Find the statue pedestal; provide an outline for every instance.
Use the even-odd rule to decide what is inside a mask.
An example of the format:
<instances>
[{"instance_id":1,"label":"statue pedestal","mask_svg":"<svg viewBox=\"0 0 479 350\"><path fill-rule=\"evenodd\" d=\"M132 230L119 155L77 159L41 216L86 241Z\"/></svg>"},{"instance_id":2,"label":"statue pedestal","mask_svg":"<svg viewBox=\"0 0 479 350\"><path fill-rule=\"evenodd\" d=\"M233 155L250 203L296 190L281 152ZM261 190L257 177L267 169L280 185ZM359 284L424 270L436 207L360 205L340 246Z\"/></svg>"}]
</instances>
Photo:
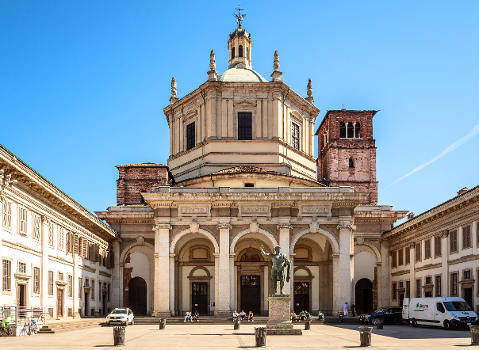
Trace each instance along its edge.
<instances>
[{"instance_id":1,"label":"statue pedestal","mask_svg":"<svg viewBox=\"0 0 479 350\"><path fill-rule=\"evenodd\" d=\"M267 335L301 335L302 331L299 329L295 329L292 324L290 318L290 305L291 297L285 295L283 296L274 296L268 297L269 307L269 314L266 331Z\"/></svg>"}]
</instances>

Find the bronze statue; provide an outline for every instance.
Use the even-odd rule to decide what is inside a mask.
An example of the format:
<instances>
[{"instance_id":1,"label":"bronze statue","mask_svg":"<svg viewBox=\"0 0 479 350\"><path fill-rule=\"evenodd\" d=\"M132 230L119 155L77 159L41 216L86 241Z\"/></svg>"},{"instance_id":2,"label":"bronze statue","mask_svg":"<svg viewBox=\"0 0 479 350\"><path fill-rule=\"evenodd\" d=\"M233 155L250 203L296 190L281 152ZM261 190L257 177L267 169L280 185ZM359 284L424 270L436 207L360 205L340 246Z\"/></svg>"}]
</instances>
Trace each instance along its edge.
<instances>
[{"instance_id":1,"label":"bronze statue","mask_svg":"<svg viewBox=\"0 0 479 350\"><path fill-rule=\"evenodd\" d=\"M286 281L289 282L290 278L290 262L285 255L281 253L281 248L278 246L275 247L275 253L266 253L263 246L261 246L261 252L264 257L268 257L272 259L272 264L273 262L271 273L271 277L273 284L273 295L277 295L277 282L280 281L280 291L279 295L284 295L282 290L284 285L284 268L288 269L287 270Z\"/></svg>"}]
</instances>

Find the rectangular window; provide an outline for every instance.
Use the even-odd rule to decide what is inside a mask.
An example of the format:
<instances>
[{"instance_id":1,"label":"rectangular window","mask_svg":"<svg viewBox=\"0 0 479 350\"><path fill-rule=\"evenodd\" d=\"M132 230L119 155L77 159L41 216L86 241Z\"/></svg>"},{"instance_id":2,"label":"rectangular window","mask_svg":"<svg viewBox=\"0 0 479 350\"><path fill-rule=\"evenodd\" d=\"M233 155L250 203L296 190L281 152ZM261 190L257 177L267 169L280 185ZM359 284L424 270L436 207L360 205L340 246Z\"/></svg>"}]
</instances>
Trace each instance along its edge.
<instances>
[{"instance_id":1,"label":"rectangular window","mask_svg":"<svg viewBox=\"0 0 479 350\"><path fill-rule=\"evenodd\" d=\"M441 238L440 236L436 236L434 239L434 245L435 257L440 257L441 255Z\"/></svg>"},{"instance_id":2,"label":"rectangular window","mask_svg":"<svg viewBox=\"0 0 479 350\"><path fill-rule=\"evenodd\" d=\"M91 283L91 300L94 300L95 298L95 280L92 280Z\"/></svg>"},{"instance_id":3,"label":"rectangular window","mask_svg":"<svg viewBox=\"0 0 479 350\"><path fill-rule=\"evenodd\" d=\"M6 200L3 200L2 205L3 212L2 215L2 226L8 229L11 229L12 214L11 205L12 203Z\"/></svg>"},{"instance_id":4,"label":"rectangular window","mask_svg":"<svg viewBox=\"0 0 479 350\"><path fill-rule=\"evenodd\" d=\"M427 239L426 241L425 239L425 257L423 258L427 259L431 258L431 239Z\"/></svg>"},{"instance_id":5,"label":"rectangular window","mask_svg":"<svg viewBox=\"0 0 479 350\"><path fill-rule=\"evenodd\" d=\"M186 149L188 150L194 148L196 143L195 136L195 122L192 122L186 126Z\"/></svg>"},{"instance_id":6,"label":"rectangular window","mask_svg":"<svg viewBox=\"0 0 479 350\"><path fill-rule=\"evenodd\" d=\"M409 298L410 298L411 294L411 285L409 280L407 280L406 283L406 297Z\"/></svg>"},{"instance_id":7,"label":"rectangular window","mask_svg":"<svg viewBox=\"0 0 479 350\"><path fill-rule=\"evenodd\" d=\"M436 297L440 297L441 295L441 287L442 289L441 282L441 275L436 275L435 278L435 282L434 286L435 290L435 295Z\"/></svg>"},{"instance_id":8,"label":"rectangular window","mask_svg":"<svg viewBox=\"0 0 479 350\"><path fill-rule=\"evenodd\" d=\"M457 296L458 294L458 273L456 272L452 273L451 272L450 285L450 292L451 296Z\"/></svg>"},{"instance_id":9,"label":"rectangular window","mask_svg":"<svg viewBox=\"0 0 479 350\"><path fill-rule=\"evenodd\" d=\"M395 251L393 251L391 255L392 263L392 267L395 268L396 268L397 264L397 252Z\"/></svg>"},{"instance_id":10,"label":"rectangular window","mask_svg":"<svg viewBox=\"0 0 479 350\"><path fill-rule=\"evenodd\" d=\"M2 290L5 291L11 291L11 261L9 260L2 260Z\"/></svg>"},{"instance_id":11,"label":"rectangular window","mask_svg":"<svg viewBox=\"0 0 479 350\"><path fill-rule=\"evenodd\" d=\"M420 242L415 245L415 260L416 262L420 262L422 259L422 251L421 242Z\"/></svg>"},{"instance_id":12,"label":"rectangular window","mask_svg":"<svg viewBox=\"0 0 479 350\"><path fill-rule=\"evenodd\" d=\"M37 214L33 213L32 214L32 239L37 242L40 241L41 235L41 216Z\"/></svg>"},{"instance_id":13,"label":"rectangular window","mask_svg":"<svg viewBox=\"0 0 479 350\"><path fill-rule=\"evenodd\" d=\"M39 294L40 292L40 279L41 277L40 272L40 268L38 267L34 267L33 270L33 293L35 294Z\"/></svg>"},{"instance_id":14,"label":"rectangular window","mask_svg":"<svg viewBox=\"0 0 479 350\"><path fill-rule=\"evenodd\" d=\"M57 245L58 250L63 251L64 251L65 247L64 242L64 229L61 227L57 226L57 236L58 240Z\"/></svg>"},{"instance_id":15,"label":"rectangular window","mask_svg":"<svg viewBox=\"0 0 479 350\"><path fill-rule=\"evenodd\" d=\"M401 266L404 264L404 250L402 247L399 251L398 249L398 265Z\"/></svg>"},{"instance_id":16,"label":"rectangular window","mask_svg":"<svg viewBox=\"0 0 479 350\"><path fill-rule=\"evenodd\" d=\"M469 225L462 227L462 249L472 248L471 247L471 229L470 225Z\"/></svg>"},{"instance_id":17,"label":"rectangular window","mask_svg":"<svg viewBox=\"0 0 479 350\"><path fill-rule=\"evenodd\" d=\"M410 263L410 247L406 247L405 250L405 265L409 265Z\"/></svg>"},{"instance_id":18,"label":"rectangular window","mask_svg":"<svg viewBox=\"0 0 479 350\"><path fill-rule=\"evenodd\" d=\"M394 282L392 284L392 300L396 300L397 298L397 284L398 283Z\"/></svg>"},{"instance_id":19,"label":"rectangular window","mask_svg":"<svg viewBox=\"0 0 479 350\"><path fill-rule=\"evenodd\" d=\"M238 115L238 140L251 140L252 138L252 113L250 112L239 112Z\"/></svg>"},{"instance_id":20,"label":"rectangular window","mask_svg":"<svg viewBox=\"0 0 479 350\"><path fill-rule=\"evenodd\" d=\"M73 295L73 277L71 275L67 275L67 295L68 297L72 297Z\"/></svg>"},{"instance_id":21,"label":"rectangular window","mask_svg":"<svg viewBox=\"0 0 479 350\"><path fill-rule=\"evenodd\" d=\"M300 150L300 126L296 123L293 122L292 125L292 129L291 133L292 137L292 144L295 149Z\"/></svg>"},{"instance_id":22,"label":"rectangular window","mask_svg":"<svg viewBox=\"0 0 479 350\"><path fill-rule=\"evenodd\" d=\"M416 297L419 298L421 297L421 279L416 279Z\"/></svg>"},{"instance_id":23,"label":"rectangular window","mask_svg":"<svg viewBox=\"0 0 479 350\"><path fill-rule=\"evenodd\" d=\"M18 233L23 235L27 235L27 209L22 207L18 207Z\"/></svg>"},{"instance_id":24,"label":"rectangular window","mask_svg":"<svg viewBox=\"0 0 479 350\"><path fill-rule=\"evenodd\" d=\"M71 232L66 232L66 250L67 254L72 253L73 251L72 236Z\"/></svg>"},{"instance_id":25,"label":"rectangular window","mask_svg":"<svg viewBox=\"0 0 479 350\"><path fill-rule=\"evenodd\" d=\"M26 263L22 262L18 262L17 271L19 273L26 274Z\"/></svg>"},{"instance_id":26,"label":"rectangular window","mask_svg":"<svg viewBox=\"0 0 479 350\"><path fill-rule=\"evenodd\" d=\"M82 258L87 258L88 256L88 242L85 238L81 238L81 254Z\"/></svg>"},{"instance_id":27,"label":"rectangular window","mask_svg":"<svg viewBox=\"0 0 479 350\"><path fill-rule=\"evenodd\" d=\"M58 272L58 279L59 281L63 281L64 279L64 274L62 272Z\"/></svg>"},{"instance_id":28,"label":"rectangular window","mask_svg":"<svg viewBox=\"0 0 479 350\"><path fill-rule=\"evenodd\" d=\"M54 289L54 275L53 271L48 271L48 295L53 295Z\"/></svg>"},{"instance_id":29,"label":"rectangular window","mask_svg":"<svg viewBox=\"0 0 479 350\"><path fill-rule=\"evenodd\" d=\"M450 246L450 253L457 252L458 248L457 245L457 230L454 230L449 232Z\"/></svg>"},{"instance_id":30,"label":"rectangular window","mask_svg":"<svg viewBox=\"0 0 479 350\"><path fill-rule=\"evenodd\" d=\"M54 225L51 221L48 225L48 244L50 248L54 248Z\"/></svg>"},{"instance_id":31,"label":"rectangular window","mask_svg":"<svg viewBox=\"0 0 479 350\"><path fill-rule=\"evenodd\" d=\"M427 285L431 285L432 283L432 277L430 276L426 276L425 280L425 284Z\"/></svg>"},{"instance_id":32,"label":"rectangular window","mask_svg":"<svg viewBox=\"0 0 479 350\"><path fill-rule=\"evenodd\" d=\"M463 280L471 280L471 270L469 269L465 270L463 272Z\"/></svg>"}]
</instances>

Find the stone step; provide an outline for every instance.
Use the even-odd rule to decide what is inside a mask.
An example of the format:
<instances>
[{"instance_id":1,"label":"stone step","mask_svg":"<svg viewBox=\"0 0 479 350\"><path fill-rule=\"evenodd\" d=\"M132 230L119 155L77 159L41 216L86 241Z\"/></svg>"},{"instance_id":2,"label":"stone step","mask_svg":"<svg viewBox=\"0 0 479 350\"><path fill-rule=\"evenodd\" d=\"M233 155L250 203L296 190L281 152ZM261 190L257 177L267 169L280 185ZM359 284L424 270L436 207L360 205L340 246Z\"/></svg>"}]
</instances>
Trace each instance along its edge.
<instances>
[{"instance_id":1,"label":"stone step","mask_svg":"<svg viewBox=\"0 0 479 350\"><path fill-rule=\"evenodd\" d=\"M46 325L42 327L38 332L38 333L45 334L53 334L56 332L54 331Z\"/></svg>"}]
</instances>

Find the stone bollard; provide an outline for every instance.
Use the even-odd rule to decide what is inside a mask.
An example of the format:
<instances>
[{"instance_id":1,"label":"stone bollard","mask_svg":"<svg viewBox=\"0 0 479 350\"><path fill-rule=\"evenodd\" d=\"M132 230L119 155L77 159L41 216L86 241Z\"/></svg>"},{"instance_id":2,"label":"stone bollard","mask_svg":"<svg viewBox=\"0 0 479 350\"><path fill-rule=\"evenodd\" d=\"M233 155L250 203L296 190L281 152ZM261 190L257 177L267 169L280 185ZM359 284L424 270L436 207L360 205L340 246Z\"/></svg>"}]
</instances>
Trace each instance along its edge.
<instances>
[{"instance_id":1,"label":"stone bollard","mask_svg":"<svg viewBox=\"0 0 479 350\"><path fill-rule=\"evenodd\" d=\"M234 324L234 330L239 330L240 328L240 320L241 319L237 318L233 320Z\"/></svg>"},{"instance_id":2,"label":"stone bollard","mask_svg":"<svg viewBox=\"0 0 479 350\"><path fill-rule=\"evenodd\" d=\"M311 322L311 320L306 320L305 323L305 330L310 330Z\"/></svg>"},{"instance_id":3,"label":"stone bollard","mask_svg":"<svg viewBox=\"0 0 479 350\"><path fill-rule=\"evenodd\" d=\"M256 347L261 347L266 346L266 327L255 327L255 333Z\"/></svg>"},{"instance_id":4,"label":"stone bollard","mask_svg":"<svg viewBox=\"0 0 479 350\"><path fill-rule=\"evenodd\" d=\"M125 326L117 326L113 328L114 344L114 346L124 346L125 344Z\"/></svg>"},{"instance_id":5,"label":"stone bollard","mask_svg":"<svg viewBox=\"0 0 479 350\"><path fill-rule=\"evenodd\" d=\"M159 321L159 327L160 331L161 329L165 329L166 327L166 318L160 318Z\"/></svg>"},{"instance_id":6,"label":"stone bollard","mask_svg":"<svg viewBox=\"0 0 479 350\"><path fill-rule=\"evenodd\" d=\"M369 327L363 326L358 328L360 333L360 346L363 347L370 346L371 344L371 334L373 327Z\"/></svg>"},{"instance_id":7,"label":"stone bollard","mask_svg":"<svg viewBox=\"0 0 479 350\"><path fill-rule=\"evenodd\" d=\"M479 345L479 325L471 325L468 327L470 327L471 345Z\"/></svg>"},{"instance_id":8,"label":"stone bollard","mask_svg":"<svg viewBox=\"0 0 479 350\"><path fill-rule=\"evenodd\" d=\"M376 318L375 321L376 329L383 329L384 319L382 318Z\"/></svg>"}]
</instances>

